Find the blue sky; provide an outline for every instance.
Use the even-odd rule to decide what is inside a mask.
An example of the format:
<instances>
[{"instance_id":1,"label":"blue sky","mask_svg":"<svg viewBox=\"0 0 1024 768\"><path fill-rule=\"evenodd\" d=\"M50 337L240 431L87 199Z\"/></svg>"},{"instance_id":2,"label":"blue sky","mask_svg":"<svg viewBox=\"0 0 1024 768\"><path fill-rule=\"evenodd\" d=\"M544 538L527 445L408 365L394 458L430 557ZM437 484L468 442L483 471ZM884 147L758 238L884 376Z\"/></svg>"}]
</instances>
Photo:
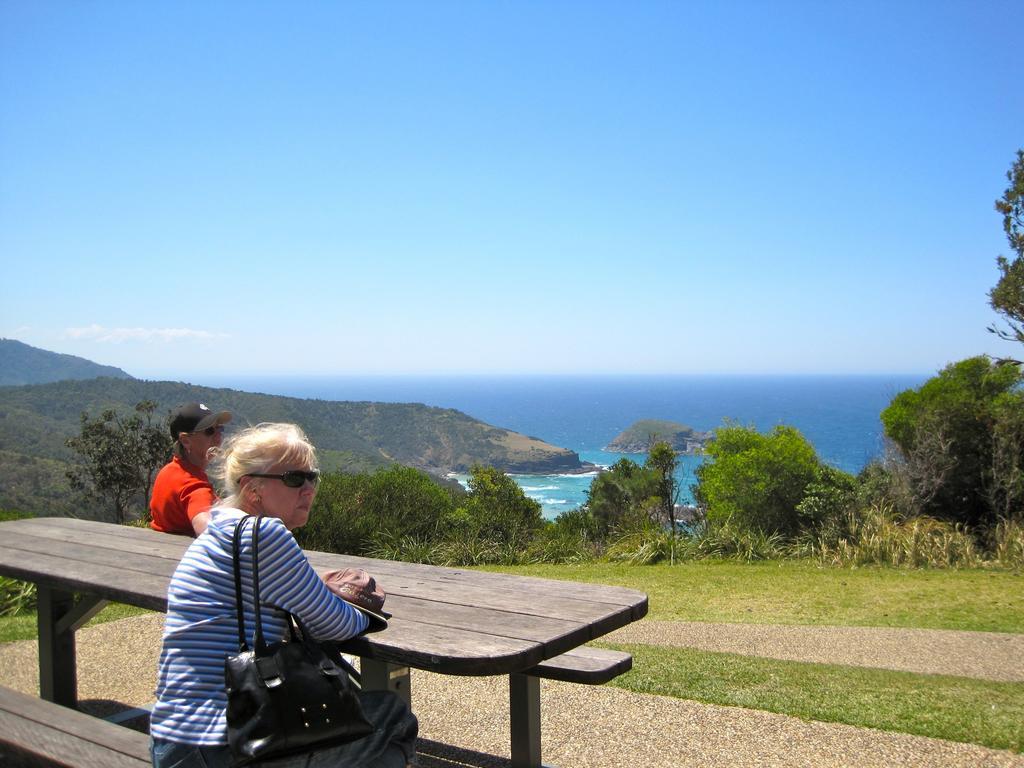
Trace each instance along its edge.
<instances>
[{"instance_id":1,"label":"blue sky","mask_svg":"<svg viewBox=\"0 0 1024 768\"><path fill-rule=\"evenodd\" d=\"M494 373L927 373L975 353L1021 354L985 331L997 319L986 298L997 277L995 257L1009 252L993 202L1006 187L1005 174L1024 139L1024 95L1019 77L1024 5L1018 2L685 3L499 2L346 3L60 2L5 0L0 12L0 336L122 367L133 375L201 381L203 374Z\"/></svg>"}]
</instances>

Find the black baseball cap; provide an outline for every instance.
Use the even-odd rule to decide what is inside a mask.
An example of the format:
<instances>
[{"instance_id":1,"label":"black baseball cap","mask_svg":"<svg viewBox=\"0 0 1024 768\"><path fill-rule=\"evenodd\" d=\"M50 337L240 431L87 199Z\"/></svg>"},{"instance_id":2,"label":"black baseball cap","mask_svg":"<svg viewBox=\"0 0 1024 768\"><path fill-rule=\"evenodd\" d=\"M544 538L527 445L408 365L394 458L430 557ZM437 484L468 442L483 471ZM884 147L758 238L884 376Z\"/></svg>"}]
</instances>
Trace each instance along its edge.
<instances>
[{"instance_id":1,"label":"black baseball cap","mask_svg":"<svg viewBox=\"0 0 1024 768\"><path fill-rule=\"evenodd\" d=\"M210 427L219 425L229 422L233 416L229 411L214 412L208 406L202 403L188 403L177 407L171 412L169 426L172 439L177 440L180 434L198 432Z\"/></svg>"}]
</instances>

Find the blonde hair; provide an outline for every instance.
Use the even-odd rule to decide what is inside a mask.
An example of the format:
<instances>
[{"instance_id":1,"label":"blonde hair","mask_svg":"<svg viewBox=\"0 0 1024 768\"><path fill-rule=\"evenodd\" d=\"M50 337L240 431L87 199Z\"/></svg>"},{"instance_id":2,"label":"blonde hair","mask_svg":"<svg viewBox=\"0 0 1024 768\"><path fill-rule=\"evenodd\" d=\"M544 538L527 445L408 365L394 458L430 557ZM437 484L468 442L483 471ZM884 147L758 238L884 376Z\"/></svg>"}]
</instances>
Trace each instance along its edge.
<instances>
[{"instance_id":1,"label":"blonde hair","mask_svg":"<svg viewBox=\"0 0 1024 768\"><path fill-rule=\"evenodd\" d=\"M226 506L239 507L242 478L251 473L262 473L279 464L286 463L317 469L316 451L301 428L294 424L286 423L260 423L235 434L225 440L221 447L215 450L208 474L220 481L222 503Z\"/></svg>"}]
</instances>

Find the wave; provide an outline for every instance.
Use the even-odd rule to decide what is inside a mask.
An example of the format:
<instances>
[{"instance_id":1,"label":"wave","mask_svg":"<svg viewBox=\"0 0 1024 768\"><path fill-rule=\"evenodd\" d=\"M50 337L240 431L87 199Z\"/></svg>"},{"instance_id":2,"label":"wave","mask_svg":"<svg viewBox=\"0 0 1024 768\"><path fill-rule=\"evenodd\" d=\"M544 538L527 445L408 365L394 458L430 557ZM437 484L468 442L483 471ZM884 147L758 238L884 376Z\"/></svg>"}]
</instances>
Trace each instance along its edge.
<instances>
[{"instance_id":1,"label":"wave","mask_svg":"<svg viewBox=\"0 0 1024 768\"><path fill-rule=\"evenodd\" d=\"M535 486L521 485L521 487L525 492L538 491L557 490L561 487L557 485L547 485Z\"/></svg>"},{"instance_id":2,"label":"wave","mask_svg":"<svg viewBox=\"0 0 1024 768\"><path fill-rule=\"evenodd\" d=\"M552 506L565 506L575 503L567 499L559 499L541 496L539 497L531 496L529 497L543 505Z\"/></svg>"}]
</instances>

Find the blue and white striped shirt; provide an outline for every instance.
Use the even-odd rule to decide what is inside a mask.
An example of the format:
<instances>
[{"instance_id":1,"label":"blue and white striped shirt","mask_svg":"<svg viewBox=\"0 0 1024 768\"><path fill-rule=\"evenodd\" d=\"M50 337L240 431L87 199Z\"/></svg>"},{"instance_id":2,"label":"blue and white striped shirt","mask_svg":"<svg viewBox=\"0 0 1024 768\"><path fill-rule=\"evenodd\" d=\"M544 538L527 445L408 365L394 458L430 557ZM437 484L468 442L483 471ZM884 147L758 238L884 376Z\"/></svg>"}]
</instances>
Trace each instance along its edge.
<instances>
[{"instance_id":1,"label":"blue and white striped shirt","mask_svg":"<svg viewBox=\"0 0 1024 768\"><path fill-rule=\"evenodd\" d=\"M150 731L155 738L204 746L227 745L225 659L238 652L238 642L232 552L232 532L243 511L231 508L214 508L206 531L191 544L175 571L170 584L158 676L157 701L152 713ZM264 634L268 644L284 638L287 630L283 609L299 617L315 638L340 640L351 638L367 628L368 618L328 590L308 561L289 530L277 518L264 518L260 528L260 585ZM252 599L251 536L252 522L244 526L240 557L247 640L251 646L254 626Z\"/></svg>"}]
</instances>

